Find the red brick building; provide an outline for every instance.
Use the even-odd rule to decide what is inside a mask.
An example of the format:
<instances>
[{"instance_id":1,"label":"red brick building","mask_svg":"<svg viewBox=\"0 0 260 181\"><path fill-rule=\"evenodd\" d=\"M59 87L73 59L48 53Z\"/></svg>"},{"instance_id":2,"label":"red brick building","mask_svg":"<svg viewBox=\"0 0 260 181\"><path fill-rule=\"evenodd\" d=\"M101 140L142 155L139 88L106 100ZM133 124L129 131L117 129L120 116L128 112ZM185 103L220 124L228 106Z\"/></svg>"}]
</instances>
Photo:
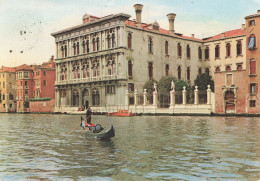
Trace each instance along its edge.
<instances>
[{"instance_id":1,"label":"red brick building","mask_svg":"<svg viewBox=\"0 0 260 181\"><path fill-rule=\"evenodd\" d=\"M258 10L257 14L255 14L245 17L247 27L246 32L247 49L246 54L246 64L248 68L246 70L246 74L245 78L247 79L247 84L244 85L244 90L245 88L247 93L245 94L247 101L247 105L246 103L247 108L246 113L253 114L259 114L260 112L260 103L259 96L260 96L258 87L260 80L259 73L260 75L260 50L258 46L260 45L260 10Z\"/></svg>"},{"instance_id":2,"label":"red brick building","mask_svg":"<svg viewBox=\"0 0 260 181\"><path fill-rule=\"evenodd\" d=\"M260 35L260 10L256 14L245 17L246 28L244 34L244 39L238 40L243 42L242 47L244 53L240 55L236 54L232 59L233 63L237 61L238 58L242 56L243 60L245 60L245 64L240 64L240 68L235 69L226 69L222 71L215 71L214 75L215 87L215 106L216 113L223 113L246 114L260 114L260 105L258 85L260 81L260 77L256 75L260 74L260 66L259 62L260 52L258 45L260 45L260 39L258 38ZM240 62L236 62L237 68Z\"/></svg>"},{"instance_id":3,"label":"red brick building","mask_svg":"<svg viewBox=\"0 0 260 181\"><path fill-rule=\"evenodd\" d=\"M51 99L55 99L55 87L54 89L56 75L54 58L52 57L49 62L46 62L41 65L25 65L25 64L18 67L17 67L16 71L16 75L17 97L17 112L30 112L29 105L29 100L33 98L39 98L50 97Z\"/></svg>"}]
</instances>

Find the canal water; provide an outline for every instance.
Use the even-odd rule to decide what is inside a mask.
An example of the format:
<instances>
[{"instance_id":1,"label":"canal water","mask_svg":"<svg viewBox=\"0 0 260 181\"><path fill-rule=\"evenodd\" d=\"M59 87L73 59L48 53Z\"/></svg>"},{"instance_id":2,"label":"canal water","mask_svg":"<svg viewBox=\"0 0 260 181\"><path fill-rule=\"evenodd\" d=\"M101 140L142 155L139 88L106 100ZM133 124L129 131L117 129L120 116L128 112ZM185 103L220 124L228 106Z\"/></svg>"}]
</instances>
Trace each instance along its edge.
<instances>
[{"instance_id":1,"label":"canal water","mask_svg":"<svg viewBox=\"0 0 260 181\"><path fill-rule=\"evenodd\" d=\"M80 115L49 115L27 114L0 114L0 180L72 180L150 180L260 180L260 118L230 117L191 117L145 116L126 118L99 116L93 116L93 123L100 123L107 128L112 122L116 130L116 136L109 141L102 141L88 138L82 129L78 129L70 135L65 135L80 123Z\"/></svg>"}]
</instances>

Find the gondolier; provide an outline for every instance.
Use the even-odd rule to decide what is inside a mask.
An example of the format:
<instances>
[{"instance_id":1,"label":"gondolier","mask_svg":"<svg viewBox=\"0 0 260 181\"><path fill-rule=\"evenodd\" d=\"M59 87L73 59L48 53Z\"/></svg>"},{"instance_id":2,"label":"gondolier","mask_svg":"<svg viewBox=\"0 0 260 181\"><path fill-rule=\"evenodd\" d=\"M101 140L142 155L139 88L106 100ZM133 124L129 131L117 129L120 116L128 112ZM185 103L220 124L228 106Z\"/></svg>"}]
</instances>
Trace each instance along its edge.
<instances>
[{"instance_id":1,"label":"gondolier","mask_svg":"<svg viewBox=\"0 0 260 181\"><path fill-rule=\"evenodd\" d=\"M88 107L86 113L86 117L88 125L89 124L91 124L91 119L92 111L90 107Z\"/></svg>"}]
</instances>

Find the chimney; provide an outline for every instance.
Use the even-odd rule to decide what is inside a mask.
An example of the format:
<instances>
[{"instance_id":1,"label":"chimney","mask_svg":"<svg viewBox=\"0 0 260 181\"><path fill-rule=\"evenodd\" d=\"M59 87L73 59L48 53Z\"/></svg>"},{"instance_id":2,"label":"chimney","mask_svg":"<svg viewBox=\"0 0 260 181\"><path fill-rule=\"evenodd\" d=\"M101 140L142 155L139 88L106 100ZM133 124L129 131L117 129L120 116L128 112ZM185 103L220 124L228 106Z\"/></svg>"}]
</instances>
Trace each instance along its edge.
<instances>
[{"instance_id":1,"label":"chimney","mask_svg":"<svg viewBox=\"0 0 260 181\"><path fill-rule=\"evenodd\" d=\"M196 36L193 34L191 34L192 38L194 38Z\"/></svg>"},{"instance_id":2,"label":"chimney","mask_svg":"<svg viewBox=\"0 0 260 181\"><path fill-rule=\"evenodd\" d=\"M245 31L246 27L245 28L245 24L242 24L241 29L243 31Z\"/></svg>"},{"instance_id":3,"label":"chimney","mask_svg":"<svg viewBox=\"0 0 260 181\"><path fill-rule=\"evenodd\" d=\"M222 33L222 38L225 38L225 33Z\"/></svg>"},{"instance_id":4,"label":"chimney","mask_svg":"<svg viewBox=\"0 0 260 181\"><path fill-rule=\"evenodd\" d=\"M174 28L174 22L176 15L177 14L171 13L167 14L167 15L169 22L169 33L173 35L175 31Z\"/></svg>"},{"instance_id":5,"label":"chimney","mask_svg":"<svg viewBox=\"0 0 260 181\"><path fill-rule=\"evenodd\" d=\"M136 14L136 24L137 22L139 29L141 26L141 21L142 23L141 17L143 5L141 4L135 4L134 6Z\"/></svg>"},{"instance_id":6,"label":"chimney","mask_svg":"<svg viewBox=\"0 0 260 181\"><path fill-rule=\"evenodd\" d=\"M260 10L259 11L258 9L257 14L260 14Z\"/></svg>"},{"instance_id":7,"label":"chimney","mask_svg":"<svg viewBox=\"0 0 260 181\"><path fill-rule=\"evenodd\" d=\"M52 54L51 59L52 63L54 60L54 56Z\"/></svg>"}]
</instances>

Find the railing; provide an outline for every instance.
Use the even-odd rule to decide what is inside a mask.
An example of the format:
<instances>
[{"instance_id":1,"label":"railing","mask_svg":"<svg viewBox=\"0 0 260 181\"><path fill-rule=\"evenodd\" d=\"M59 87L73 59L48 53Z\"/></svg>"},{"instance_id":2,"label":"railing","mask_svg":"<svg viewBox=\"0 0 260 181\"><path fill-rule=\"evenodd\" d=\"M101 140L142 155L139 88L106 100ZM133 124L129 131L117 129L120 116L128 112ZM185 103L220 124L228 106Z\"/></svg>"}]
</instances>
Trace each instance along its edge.
<instances>
[{"instance_id":1,"label":"railing","mask_svg":"<svg viewBox=\"0 0 260 181\"><path fill-rule=\"evenodd\" d=\"M125 75L105 75L107 76L102 76L92 77L84 78L76 79L66 80L56 81L55 84L64 85L69 83L70 84L80 83L87 82L92 82L99 81L108 80L123 79L127 79Z\"/></svg>"}]
</instances>

